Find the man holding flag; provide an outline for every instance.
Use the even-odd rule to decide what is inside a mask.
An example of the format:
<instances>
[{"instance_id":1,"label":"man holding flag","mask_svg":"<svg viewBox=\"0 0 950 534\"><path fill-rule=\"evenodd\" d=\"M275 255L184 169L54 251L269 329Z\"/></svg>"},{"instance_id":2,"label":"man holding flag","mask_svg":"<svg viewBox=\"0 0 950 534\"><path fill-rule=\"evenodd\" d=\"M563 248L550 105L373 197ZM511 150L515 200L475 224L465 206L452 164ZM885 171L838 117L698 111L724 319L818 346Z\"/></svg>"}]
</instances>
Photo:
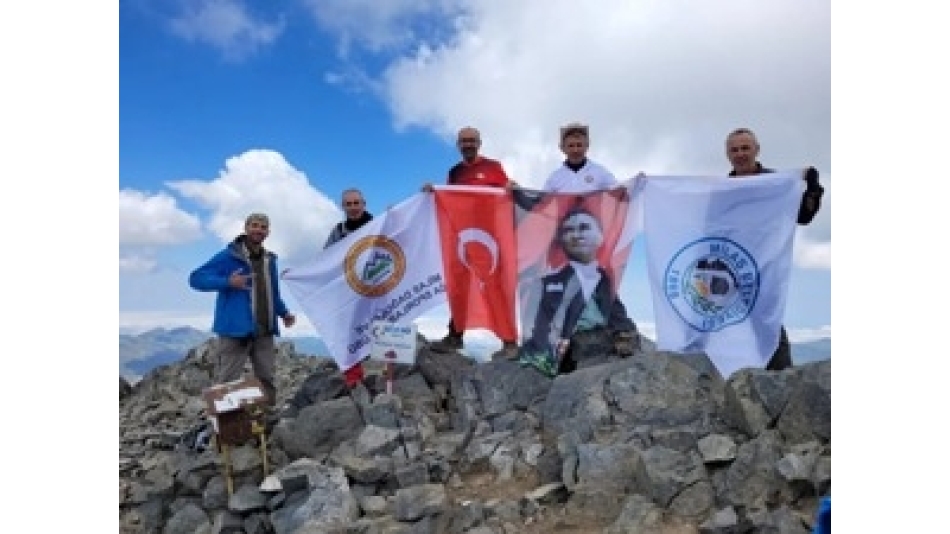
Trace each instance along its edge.
<instances>
[{"instance_id":1,"label":"man holding flag","mask_svg":"<svg viewBox=\"0 0 950 534\"><path fill-rule=\"evenodd\" d=\"M686 353L705 352L724 379L744 367L765 368L779 344L790 273L796 219L801 197L801 170L757 174L740 180L729 177L705 176L647 176L643 181L642 193L648 274L652 291L658 350Z\"/></svg>"},{"instance_id":2,"label":"man holding flag","mask_svg":"<svg viewBox=\"0 0 950 534\"><path fill-rule=\"evenodd\" d=\"M562 268L568 260L575 266L599 264L601 270L606 269L604 279L610 280L610 293L616 293L632 244L632 237L637 231L628 221L628 213L636 219L636 215L630 207L627 189L607 168L589 159L589 126L578 122L571 122L561 127L559 133L559 147L565 159L546 179L543 191L534 191L518 187L513 190L514 199L519 209L519 280L522 297L522 324L533 325L538 333L548 329L536 322L537 317L545 314L541 309L552 302L545 289L548 285L541 278L551 271ZM641 345L640 336L635 324L627 315L623 302L618 297L609 303L611 328L609 332L613 345L613 352L623 357L632 355ZM567 348L575 325L571 320L567 325L557 324L549 326L555 331L571 334L560 344L562 351L553 350L550 355L560 361L560 372L569 372L576 367ZM521 362L534 362L543 373L550 358L539 358L539 337L534 333L530 351L522 350ZM594 220L577 225L566 216L579 208ZM592 243L595 259L590 258L576 247ZM594 332L594 328L580 330L587 333Z\"/></svg>"},{"instance_id":3,"label":"man holding flag","mask_svg":"<svg viewBox=\"0 0 950 534\"><path fill-rule=\"evenodd\" d=\"M353 231L357 230L372 220L373 216L366 208L366 202L361 190L354 188L343 190L341 203L345 214L345 219L334 226L324 245L324 249L342 240ZM352 389L364 380L364 371L361 361L348 369L343 373L345 384Z\"/></svg>"},{"instance_id":4,"label":"man holding flag","mask_svg":"<svg viewBox=\"0 0 950 534\"><path fill-rule=\"evenodd\" d=\"M311 322L320 334L342 372L346 373L370 355L373 338L372 326L375 321L402 324L408 323L434 307L445 302L442 261L438 248L433 246L439 239L432 195L417 194L384 212L354 231L345 239L325 249L310 263L285 270L282 278Z\"/></svg>"},{"instance_id":5,"label":"man holding flag","mask_svg":"<svg viewBox=\"0 0 950 534\"><path fill-rule=\"evenodd\" d=\"M441 353L463 348L463 331L482 327L490 330L503 341L503 348L492 357L517 358L517 329L514 308L517 279L517 259L514 242L513 209L509 192L512 183L499 161L479 155L481 140L479 130L466 126L458 131L457 144L462 159L450 169L447 179L448 186L472 186L464 188L449 188L436 191L430 183L423 185L423 191L435 192L446 277L446 287L451 315L446 336L431 346ZM497 188L496 194L487 194L482 188Z\"/></svg>"},{"instance_id":6,"label":"man holding flag","mask_svg":"<svg viewBox=\"0 0 950 534\"><path fill-rule=\"evenodd\" d=\"M728 135L726 141L726 154L732 166L731 177L743 177L775 172L774 170L763 166L757 159L760 150L760 146L754 133L749 128L737 128ZM806 182L806 189L803 193L799 207L797 221L799 225L808 225L819 211L821 198L824 191L818 180L818 172L812 166L805 170L803 178ZM781 326L778 346L766 366L766 370L779 370L792 367L792 362L790 346L785 327Z\"/></svg>"}]
</instances>

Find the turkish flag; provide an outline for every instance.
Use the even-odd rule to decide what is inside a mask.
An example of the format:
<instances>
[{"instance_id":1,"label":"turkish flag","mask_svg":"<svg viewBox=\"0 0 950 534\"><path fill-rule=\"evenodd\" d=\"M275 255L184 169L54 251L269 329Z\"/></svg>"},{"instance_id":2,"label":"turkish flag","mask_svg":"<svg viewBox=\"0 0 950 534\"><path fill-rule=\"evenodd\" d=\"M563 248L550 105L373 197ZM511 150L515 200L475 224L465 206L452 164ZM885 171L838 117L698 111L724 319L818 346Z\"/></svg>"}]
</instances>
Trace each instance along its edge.
<instances>
[{"instance_id":1,"label":"turkish flag","mask_svg":"<svg viewBox=\"0 0 950 534\"><path fill-rule=\"evenodd\" d=\"M459 331L475 328L487 328L503 341L517 341L517 331L515 297L517 286L517 248L515 243L514 208L510 192L501 188L478 186L441 186L434 189L447 296L454 324Z\"/></svg>"}]
</instances>

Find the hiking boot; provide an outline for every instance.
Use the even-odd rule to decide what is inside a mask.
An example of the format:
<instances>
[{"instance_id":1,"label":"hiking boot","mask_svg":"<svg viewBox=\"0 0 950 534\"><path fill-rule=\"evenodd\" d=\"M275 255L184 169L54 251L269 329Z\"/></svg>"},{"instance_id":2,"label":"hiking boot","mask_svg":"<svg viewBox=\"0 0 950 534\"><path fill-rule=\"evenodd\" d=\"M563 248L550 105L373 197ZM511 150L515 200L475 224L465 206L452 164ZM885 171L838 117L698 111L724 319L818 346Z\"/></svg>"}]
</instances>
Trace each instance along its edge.
<instances>
[{"instance_id":1,"label":"hiking boot","mask_svg":"<svg viewBox=\"0 0 950 534\"><path fill-rule=\"evenodd\" d=\"M463 346L463 339L461 335L450 334L445 336L442 340L431 343L430 349L436 352L446 353L460 350Z\"/></svg>"},{"instance_id":2,"label":"hiking boot","mask_svg":"<svg viewBox=\"0 0 950 534\"><path fill-rule=\"evenodd\" d=\"M502 348L492 354L491 359L492 361L503 360L514 360L518 359L519 353L519 348L517 342L504 342Z\"/></svg>"}]
</instances>

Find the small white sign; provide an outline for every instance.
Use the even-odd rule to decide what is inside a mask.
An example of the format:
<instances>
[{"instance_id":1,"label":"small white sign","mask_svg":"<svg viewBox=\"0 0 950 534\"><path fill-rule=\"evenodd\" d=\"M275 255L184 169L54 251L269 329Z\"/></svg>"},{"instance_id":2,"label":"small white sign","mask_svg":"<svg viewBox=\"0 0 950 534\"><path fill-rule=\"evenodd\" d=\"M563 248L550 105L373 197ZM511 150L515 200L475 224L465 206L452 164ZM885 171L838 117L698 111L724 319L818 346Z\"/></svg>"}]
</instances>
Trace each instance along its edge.
<instances>
[{"instance_id":1,"label":"small white sign","mask_svg":"<svg viewBox=\"0 0 950 534\"><path fill-rule=\"evenodd\" d=\"M408 325L381 321L374 321L371 327L371 350L370 359L393 363L414 364L417 346L417 326L413 324Z\"/></svg>"},{"instance_id":2,"label":"small white sign","mask_svg":"<svg viewBox=\"0 0 950 534\"><path fill-rule=\"evenodd\" d=\"M256 399L264 397L261 389L257 387L249 387L230 392L224 395L221 399L214 401L215 409L216 413L221 413L235 410L239 408L244 404L251 404Z\"/></svg>"},{"instance_id":3,"label":"small white sign","mask_svg":"<svg viewBox=\"0 0 950 534\"><path fill-rule=\"evenodd\" d=\"M215 400L214 403L215 412L219 414L236 410L240 407L238 403L232 396L226 395L219 400Z\"/></svg>"}]
</instances>

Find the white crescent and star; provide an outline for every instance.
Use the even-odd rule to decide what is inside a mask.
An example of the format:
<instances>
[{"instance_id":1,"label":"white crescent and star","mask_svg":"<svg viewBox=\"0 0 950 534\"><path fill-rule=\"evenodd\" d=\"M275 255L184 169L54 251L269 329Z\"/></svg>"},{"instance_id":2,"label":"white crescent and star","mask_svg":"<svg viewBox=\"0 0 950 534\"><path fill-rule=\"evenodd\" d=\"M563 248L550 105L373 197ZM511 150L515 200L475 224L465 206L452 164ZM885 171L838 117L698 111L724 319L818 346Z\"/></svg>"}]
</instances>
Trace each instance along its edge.
<instances>
[{"instance_id":1,"label":"white crescent and star","mask_svg":"<svg viewBox=\"0 0 950 534\"><path fill-rule=\"evenodd\" d=\"M472 268L467 261L465 251L465 244L476 242L485 246L491 255L492 261L488 275L493 274L498 266L499 254L499 246L491 234L480 228L467 228L458 233L458 241L457 254L461 263L471 270Z\"/></svg>"}]
</instances>

